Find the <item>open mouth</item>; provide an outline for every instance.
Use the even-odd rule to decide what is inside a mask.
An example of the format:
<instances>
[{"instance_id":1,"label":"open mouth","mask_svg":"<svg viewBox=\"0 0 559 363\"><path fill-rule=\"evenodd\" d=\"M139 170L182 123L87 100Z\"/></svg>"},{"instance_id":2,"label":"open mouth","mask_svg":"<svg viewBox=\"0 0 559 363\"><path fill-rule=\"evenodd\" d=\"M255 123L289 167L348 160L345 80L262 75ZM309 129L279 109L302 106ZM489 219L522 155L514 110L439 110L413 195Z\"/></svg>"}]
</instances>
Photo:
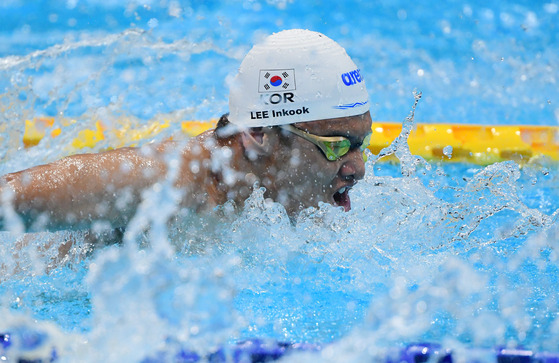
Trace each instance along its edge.
<instances>
[{"instance_id":1,"label":"open mouth","mask_svg":"<svg viewBox=\"0 0 559 363\"><path fill-rule=\"evenodd\" d=\"M352 209L351 208L351 203L349 195L349 190L352 188L347 186L341 188L333 195L333 199L335 203L335 205L344 207L345 212L347 212Z\"/></svg>"}]
</instances>

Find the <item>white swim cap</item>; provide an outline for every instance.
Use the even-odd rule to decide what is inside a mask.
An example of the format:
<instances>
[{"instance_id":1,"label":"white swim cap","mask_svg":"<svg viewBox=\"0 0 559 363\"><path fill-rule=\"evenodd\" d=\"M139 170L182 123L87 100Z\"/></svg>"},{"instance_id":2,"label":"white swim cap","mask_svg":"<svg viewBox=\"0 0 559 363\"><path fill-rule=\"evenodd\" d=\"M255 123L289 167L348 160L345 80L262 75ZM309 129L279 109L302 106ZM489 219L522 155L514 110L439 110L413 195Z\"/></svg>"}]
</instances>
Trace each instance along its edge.
<instances>
[{"instance_id":1,"label":"white swim cap","mask_svg":"<svg viewBox=\"0 0 559 363\"><path fill-rule=\"evenodd\" d=\"M262 43L254 46L243 60L237 75L231 84L229 104L229 122L242 127L272 126L359 115L369 111L368 96L363 78L358 68L343 48L334 41L322 34L307 30L295 29L278 32L268 37Z\"/></svg>"}]
</instances>

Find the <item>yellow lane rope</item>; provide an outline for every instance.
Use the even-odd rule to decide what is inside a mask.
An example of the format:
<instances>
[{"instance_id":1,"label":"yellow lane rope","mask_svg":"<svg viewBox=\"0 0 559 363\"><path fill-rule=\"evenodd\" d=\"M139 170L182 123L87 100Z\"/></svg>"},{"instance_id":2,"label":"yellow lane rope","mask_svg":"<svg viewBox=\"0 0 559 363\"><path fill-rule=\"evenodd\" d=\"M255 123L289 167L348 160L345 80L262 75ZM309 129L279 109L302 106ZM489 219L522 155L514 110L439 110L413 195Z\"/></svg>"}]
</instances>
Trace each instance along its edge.
<instances>
[{"instance_id":1,"label":"yellow lane rope","mask_svg":"<svg viewBox=\"0 0 559 363\"><path fill-rule=\"evenodd\" d=\"M542 159L559 161L559 126L497 126L454 124L420 124L416 125L408 140L411 153L432 161L466 162L485 165L504 160L514 160L521 163ZM113 148L132 145L142 140L152 138L171 125L169 120L153 120L144 125L132 127L130 121L118 129L108 129L101 121L97 121L94 129L82 129L71 142L70 149L74 152L86 151L84 149L93 147L102 140L109 139ZM72 120L61 121L62 126L55 125L55 119L47 116L26 121L23 143L26 148L36 145L48 134L53 138L62 134L64 127L76 122ZM401 123L389 122L374 122L372 127L373 135L369 148L373 154L378 154L381 149L389 145L399 134L402 127ZM194 136L215 126L217 120L213 119L206 121L181 121L181 131L188 136Z\"/></svg>"}]
</instances>

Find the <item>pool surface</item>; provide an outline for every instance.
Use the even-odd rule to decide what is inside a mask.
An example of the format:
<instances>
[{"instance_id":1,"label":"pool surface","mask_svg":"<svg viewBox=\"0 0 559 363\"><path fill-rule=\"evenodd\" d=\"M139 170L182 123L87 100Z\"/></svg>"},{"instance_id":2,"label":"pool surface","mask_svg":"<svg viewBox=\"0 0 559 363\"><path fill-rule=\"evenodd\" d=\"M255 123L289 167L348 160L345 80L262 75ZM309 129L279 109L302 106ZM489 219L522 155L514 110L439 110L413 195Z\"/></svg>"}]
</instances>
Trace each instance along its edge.
<instances>
[{"instance_id":1,"label":"pool surface","mask_svg":"<svg viewBox=\"0 0 559 363\"><path fill-rule=\"evenodd\" d=\"M85 231L29 234L0 232L0 331L12 334L11 343L0 347L8 359L50 357L53 347L60 361L143 361L147 356L170 362L180 350L206 355L227 344L254 338L324 347L319 352L288 354L285 361L362 361L387 357L393 350L418 342L436 342L464 359L470 349L523 348L538 352L559 351L559 223L558 163L542 160L519 165L511 160L486 166L423 160L405 152L405 144L399 144L400 165L369 159L366 178L352 190L352 210L347 213L326 204L304 212L293 225L279 205L265 201L260 190L251 195L242 214L206 219L185 213L168 226L160 222L157 213L174 207L171 194L163 188L146 197L141 215L151 222L152 230L129 235L122 245L87 250ZM173 121L155 139L181 135L180 121L217 118L228 109L228 85L244 55L252 44L270 33L289 28L307 28L325 33L345 47L362 71L369 90L373 120L403 122L410 113L416 91L423 94L415 112L415 122L438 123L557 126L559 122L559 3L555 1L513 1L502 3L448 1L430 4L405 1L149 1L68 0L64 2L11 0L0 3L0 175L55 160L76 151L67 147L85 129L93 129L99 119L109 128L140 127L156 120ZM48 115L65 132L56 138L48 135L35 147L23 148L24 120ZM65 261L56 260L59 246L71 239L78 242ZM84 151L101 151L117 142L109 137ZM476 357L480 361L494 361L495 354Z\"/></svg>"}]
</instances>

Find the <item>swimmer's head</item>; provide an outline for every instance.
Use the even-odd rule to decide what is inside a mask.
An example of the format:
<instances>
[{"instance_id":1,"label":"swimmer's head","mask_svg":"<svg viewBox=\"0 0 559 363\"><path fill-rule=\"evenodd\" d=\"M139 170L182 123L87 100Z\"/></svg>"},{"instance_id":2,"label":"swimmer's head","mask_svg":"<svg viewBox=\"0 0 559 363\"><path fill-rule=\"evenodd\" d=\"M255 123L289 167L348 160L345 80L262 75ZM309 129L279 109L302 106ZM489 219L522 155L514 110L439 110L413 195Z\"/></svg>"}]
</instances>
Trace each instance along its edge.
<instances>
[{"instance_id":1,"label":"swimmer's head","mask_svg":"<svg viewBox=\"0 0 559 363\"><path fill-rule=\"evenodd\" d=\"M278 32L268 37L261 43L253 47L244 59L236 76L231 85L229 103L229 121L239 127L245 128L281 125L361 115L369 110L368 96L361 72L342 47L334 41L322 34L307 30L295 29Z\"/></svg>"}]
</instances>

